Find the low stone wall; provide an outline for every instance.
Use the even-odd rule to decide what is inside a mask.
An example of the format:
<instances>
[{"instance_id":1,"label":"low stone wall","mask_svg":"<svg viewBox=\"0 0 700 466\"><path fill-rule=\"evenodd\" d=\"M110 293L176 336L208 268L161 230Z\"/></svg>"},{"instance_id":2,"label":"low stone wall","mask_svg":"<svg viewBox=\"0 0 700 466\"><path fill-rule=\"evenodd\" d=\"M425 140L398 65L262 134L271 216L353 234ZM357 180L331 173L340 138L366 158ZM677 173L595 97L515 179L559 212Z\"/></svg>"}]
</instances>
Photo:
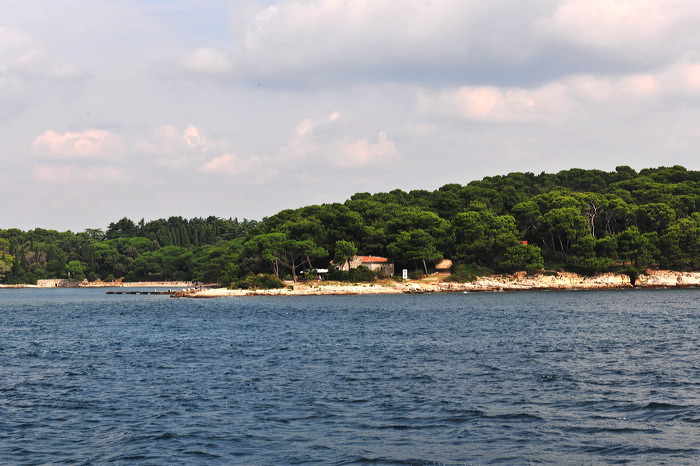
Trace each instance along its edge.
<instances>
[{"instance_id":1,"label":"low stone wall","mask_svg":"<svg viewBox=\"0 0 700 466\"><path fill-rule=\"evenodd\" d=\"M78 287L83 282L74 280L64 279L42 279L37 281L37 286L40 287Z\"/></svg>"},{"instance_id":2,"label":"low stone wall","mask_svg":"<svg viewBox=\"0 0 700 466\"><path fill-rule=\"evenodd\" d=\"M165 287L170 288L185 288L194 287L192 282L173 281L150 282L104 282L100 281L90 282L85 281L79 286L84 287L137 287L148 288L157 287L161 288Z\"/></svg>"}]
</instances>

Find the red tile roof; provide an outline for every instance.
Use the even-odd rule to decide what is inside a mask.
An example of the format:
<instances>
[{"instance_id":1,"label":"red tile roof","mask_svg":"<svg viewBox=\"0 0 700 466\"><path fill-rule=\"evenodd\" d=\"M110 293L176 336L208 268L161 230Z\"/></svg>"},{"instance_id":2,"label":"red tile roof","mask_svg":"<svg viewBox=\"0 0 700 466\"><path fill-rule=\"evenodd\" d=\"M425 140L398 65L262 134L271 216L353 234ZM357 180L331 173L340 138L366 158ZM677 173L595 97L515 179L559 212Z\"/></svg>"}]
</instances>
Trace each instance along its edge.
<instances>
[{"instance_id":1,"label":"red tile roof","mask_svg":"<svg viewBox=\"0 0 700 466\"><path fill-rule=\"evenodd\" d=\"M386 258L374 256L358 256L356 257L362 261L362 263L377 263L388 262L388 259Z\"/></svg>"}]
</instances>

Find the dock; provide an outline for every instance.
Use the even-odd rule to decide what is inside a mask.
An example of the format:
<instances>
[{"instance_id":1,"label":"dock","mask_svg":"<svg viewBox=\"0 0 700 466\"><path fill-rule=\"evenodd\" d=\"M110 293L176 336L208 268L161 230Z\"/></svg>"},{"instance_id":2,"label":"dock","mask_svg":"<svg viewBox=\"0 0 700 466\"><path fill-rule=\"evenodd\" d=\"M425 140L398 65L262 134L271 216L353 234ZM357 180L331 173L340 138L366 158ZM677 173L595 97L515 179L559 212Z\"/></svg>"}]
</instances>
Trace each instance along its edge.
<instances>
[{"instance_id":1,"label":"dock","mask_svg":"<svg viewBox=\"0 0 700 466\"><path fill-rule=\"evenodd\" d=\"M173 295L180 290L169 290L167 291L107 291L106 294L111 295L116 295L114 294L121 295Z\"/></svg>"}]
</instances>

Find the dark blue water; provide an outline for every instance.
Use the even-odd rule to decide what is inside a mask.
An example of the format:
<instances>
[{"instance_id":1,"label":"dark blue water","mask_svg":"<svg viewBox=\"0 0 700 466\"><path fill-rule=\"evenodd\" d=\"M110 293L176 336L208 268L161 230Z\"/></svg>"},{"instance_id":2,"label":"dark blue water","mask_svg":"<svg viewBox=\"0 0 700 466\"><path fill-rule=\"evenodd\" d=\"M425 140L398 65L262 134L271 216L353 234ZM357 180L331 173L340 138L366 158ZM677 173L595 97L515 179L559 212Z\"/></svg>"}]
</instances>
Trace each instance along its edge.
<instances>
[{"instance_id":1,"label":"dark blue water","mask_svg":"<svg viewBox=\"0 0 700 466\"><path fill-rule=\"evenodd\" d=\"M637 463L680 464L700 461L700 290L494 293L316 297L259 297L212 300L179 300L158 296L106 296L104 290L0 290L0 458L3 463L231 464L348 463Z\"/></svg>"}]
</instances>

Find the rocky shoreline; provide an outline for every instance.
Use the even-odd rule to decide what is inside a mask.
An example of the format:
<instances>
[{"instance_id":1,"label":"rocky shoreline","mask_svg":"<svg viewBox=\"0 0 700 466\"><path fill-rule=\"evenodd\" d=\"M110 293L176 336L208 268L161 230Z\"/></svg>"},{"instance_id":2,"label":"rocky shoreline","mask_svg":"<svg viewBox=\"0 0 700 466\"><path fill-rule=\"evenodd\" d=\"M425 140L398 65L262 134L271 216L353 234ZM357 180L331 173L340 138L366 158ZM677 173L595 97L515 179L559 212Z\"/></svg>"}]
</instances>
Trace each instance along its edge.
<instances>
[{"instance_id":1,"label":"rocky shoreline","mask_svg":"<svg viewBox=\"0 0 700 466\"><path fill-rule=\"evenodd\" d=\"M388 281L366 284L349 284L334 282L318 282L310 284L289 284L286 288L263 290L219 289L187 290L176 294L175 297L210 298L252 296L286 296L331 295L386 294L411 293L454 292L490 292L540 290L595 290L649 288L667 288L700 287L700 272L648 271L633 280L628 275L608 273L589 277L571 273L543 274L528 275L523 272L510 275L501 275L481 277L472 282L464 283L443 282L445 276L435 276L422 280L412 280L400 282Z\"/></svg>"},{"instance_id":2,"label":"rocky shoreline","mask_svg":"<svg viewBox=\"0 0 700 466\"><path fill-rule=\"evenodd\" d=\"M172 293L176 297L199 298L211 298L253 296L351 295L448 292L478 292L568 290L596 290L646 288L683 288L700 287L700 272L680 272L661 270L647 270L633 281L628 275L608 273L591 276L584 276L566 272L527 275L524 271L509 275L482 276L471 282L463 283L445 282L446 274L436 274L424 279L402 281L384 280L368 284L332 282L287 283L287 287L279 289L253 290L193 287L191 282L153 282L123 283L105 282L58 284L51 283L50 287L106 287L185 288ZM49 285L0 285L0 288L45 288Z\"/></svg>"}]
</instances>

